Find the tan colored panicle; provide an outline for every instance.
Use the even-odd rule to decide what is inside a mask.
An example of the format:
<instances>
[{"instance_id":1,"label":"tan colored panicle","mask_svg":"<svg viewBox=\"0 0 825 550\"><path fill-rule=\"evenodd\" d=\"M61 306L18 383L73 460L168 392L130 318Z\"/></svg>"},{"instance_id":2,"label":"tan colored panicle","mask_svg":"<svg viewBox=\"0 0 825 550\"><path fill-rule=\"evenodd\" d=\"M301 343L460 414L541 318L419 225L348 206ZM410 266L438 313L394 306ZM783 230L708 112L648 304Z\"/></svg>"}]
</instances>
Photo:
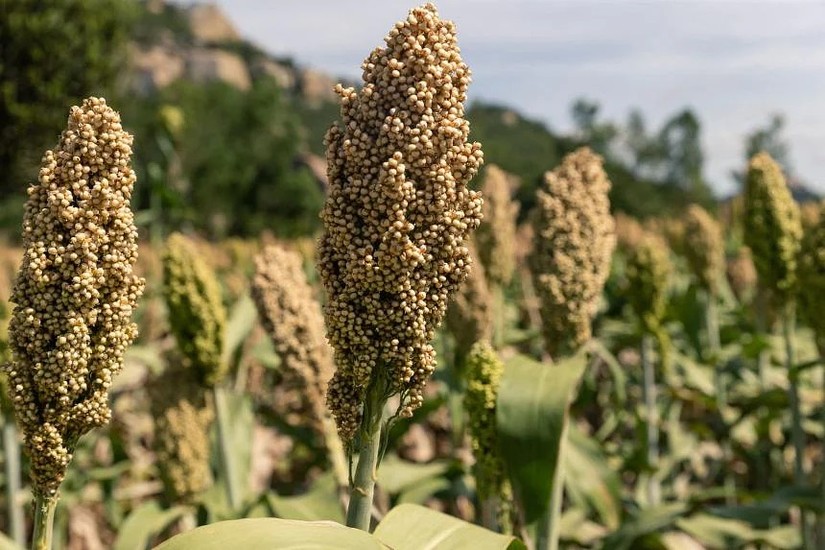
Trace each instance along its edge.
<instances>
[{"instance_id":1,"label":"tan colored panicle","mask_svg":"<svg viewBox=\"0 0 825 550\"><path fill-rule=\"evenodd\" d=\"M744 241L751 250L761 286L769 290L778 307L793 301L797 285L797 263L802 233L802 227L799 209L791 194L779 165L766 153L759 153L751 159L748 169L744 193Z\"/></svg>"},{"instance_id":2,"label":"tan colored panicle","mask_svg":"<svg viewBox=\"0 0 825 550\"><path fill-rule=\"evenodd\" d=\"M163 256L163 268L164 276L163 289L168 311L169 324L180 351L189 366L196 371L202 384L211 387L217 385L226 374L228 367L222 359L224 336L227 315L222 300L221 288L216 276L199 255L193 243L182 234L174 233L168 237Z\"/></svg>"},{"instance_id":3,"label":"tan colored panicle","mask_svg":"<svg viewBox=\"0 0 825 550\"><path fill-rule=\"evenodd\" d=\"M321 307L303 271L301 256L278 245L270 245L255 257L255 272L252 284L252 295L264 327L272 340L287 372L301 383L307 404L315 416L313 423L316 429L321 431L323 418L326 414L325 395L328 383L334 372L332 351L325 338L325 329Z\"/></svg>"},{"instance_id":4,"label":"tan colored panicle","mask_svg":"<svg viewBox=\"0 0 825 550\"><path fill-rule=\"evenodd\" d=\"M745 303L752 299L757 286L757 275L750 249L745 246L741 246L734 256L728 260L726 269L728 281L734 293L739 301Z\"/></svg>"},{"instance_id":5,"label":"tan colored panicle","mask_svg":"<svg viewBox=\"0 0 825 550\"><path fill-rule=\"evenodd\" d=\"M328 391L328 402L344 441L350 440L360 422L360 410L370 379L380 379L390 393L402 393L404 416L422 403L424 386L435 367L435 352L430 343L453 294L468 274L467 238L480 224L482 205L480 194L467 188L483 161L480 145L469 141L469 122L463 117L470 72L460 55L452 22L441 20L432 3L411 10L407 19L396 24L385 39L385 47L375 49L364 61L362 89L335 87L341 98L340 119L326 134L329 193L322 213L324 231L319 244L318 269L329 298L324 311L337 369Z\"/></svg>"},{"instance_id":6,"label":"tan colored panicle","mask_svg":"<svg viewBox=\"0 0 825 550\"><path fill-rule=\"evenodd\" d=\"M535 233L534 249L529 259L537 293L541 302L542 322L546 349L552 355L573 350L591 338L591 322L596 313L604 285L609 273L612 255L616 242L614 222L610 214L609 192L611 184L602 167L602 158L587 148L582 148L564 157L561 165L545 175L545 182L538 192L536 209L533 218Z\"/></svg>"},{"instance_id":7,"label":"tan colored panicle","mask_svg":"<svg viewBox=\"0 0 825 550\"><path fill-rule=\"evenodd\" d=\"M614 216L617 242L617 247L624 251L632 251L644 237L646 231L640 222L636 219L621 212Z\"/></svg>"},{"instance_id":8,"label":"tan colored panicle","mask_svg":"<svg viewBox=\"0 0 825 550\"><path fill-rule=\"evenodd\" d=\"M805 322L814 332L820 350L825 349L825 303L825 201L821 201L819 205L820 211L817 216L818 222L806 229L801 245L801 249L799 257L799 300L802 316Z\"/></svg>"},{"instance_id":9,"label":"tan colored panicle","mask_svg":"<svg viewBox=\"0 0 825 550\"><path fill-rule=\"evenodd\" d=\"M683 253L694 276L702 287L715 296L718 292L720 281L725 268L725 259L724 240L719 223L701 206L693 204L689 206L685 214L684 221L685 228Z\"/></svg>"},{"instance_id":10,"label":"tan colored panicle","mask_svg":"<svg viewBox=\"0 0 825 550\"><path fill-rule=\"evenodd\" d=\"M667 304L668 286L672 268L667 245L663 239L657 235L648 233L637 245L627 259L626 272L628 301L645 329L650 332L656 332L660 327Z\"/></svg>"},{"instance_id":11,"label":"tan colored panicle","mask_svg":"<svg viewBox=\"0 0 825 550\"><path fill-rule=\"evenodd\" d=\"M15 304L9 329L13 359L7 370L14 407L30 462L35 495L53 498L61 482L79 437L91 429L109 422L108 392L114 376L123 368L123 355L138 331L130 318L143 289L143 281L132 272L137 258L137 231L130 205L135 176L130 164L132 137L122 128L119 115L102 99L91 97L70 111L67 127L55 148L44 154L38 182L29 187L23 222L24 257L10 298Z\"/></svg>"},{"instance_id":12,"label":"tan colored panicle","mask_svg":"<svg viewBox=\"0 0 825 550\"><path fill-rule=\"evenodd\" d=\"M210 466L210 450L209 431L214 419L214 411L206 389L201 384L195 372L190 367L172 366L149 384L151 399L151 413L155 422L154 447L161 479L166 490L167 497L174 503L186 503L210 487L213 481Z\"/></svg>"},{"instance_id":13,"label":"tan colored panicle","mask_svg":"<svg viewBox=\"0 0 825 550\"><path fill-rule=\"evenodd\" d=\"M479 258L490 283L502 287L507 286L511 280L516 267L516 239L517 227L516 223L520 205L511 197L515 178L495 165L488 165L485 170L485 175L481 190L484 197L483 220L476 234Z\"/></svg>"},{"instance_id":14,"label":"tan colored panicle","mask_svg":"<svg viewBox=\"0 0 825 550\"><path fill-rule=\"evenodd\" d=\"M471 266L469 276L454 295L448 307L446 317L446 326L455 339L458 357L465 357L475 343L482 340L487 341L492 339L493 327L492 296L485 275L484 268L477 255L475 246L470 245L470 256Z\"/></svg>"}]
</instances>

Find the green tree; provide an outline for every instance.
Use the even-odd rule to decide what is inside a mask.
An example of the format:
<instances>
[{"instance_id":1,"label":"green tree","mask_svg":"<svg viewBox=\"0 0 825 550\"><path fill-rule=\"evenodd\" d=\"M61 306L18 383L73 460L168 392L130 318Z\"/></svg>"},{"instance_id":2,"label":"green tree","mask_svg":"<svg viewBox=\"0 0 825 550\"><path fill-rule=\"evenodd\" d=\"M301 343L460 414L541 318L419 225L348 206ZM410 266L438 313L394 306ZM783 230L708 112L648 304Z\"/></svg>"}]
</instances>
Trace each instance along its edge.
<instances>
[{"instance_id":1,"label":"green tree","mask_svg":"<svg viewBox=\"0 0 825 550\"><path fill-rule=\"evenodd\" d=\"M125 46L133 10L133 4L126 0L64 0L49 2L34 0L0 0L0 127L0 198L7 206L8 215L19 219L25 185L36 177L36 166L44 150L54 145L61 129L65 125L67 108L89 95L104 96L110 93L124 64Z\"/></svg>"},{"instance_id":2,"label":"green tree","mask_svg":"<svg viewBox=\"0 0 825 550\"><path fill-rule=\"evenodd\" d=\"M570 112L576 129L575 138L589 145L593 150L607 158L610 157L612 143L619 133L615 123L599 121L599 112L601 108L599 103L583 98L579 98L572 104Z\"/></svg>"}]
</instances>

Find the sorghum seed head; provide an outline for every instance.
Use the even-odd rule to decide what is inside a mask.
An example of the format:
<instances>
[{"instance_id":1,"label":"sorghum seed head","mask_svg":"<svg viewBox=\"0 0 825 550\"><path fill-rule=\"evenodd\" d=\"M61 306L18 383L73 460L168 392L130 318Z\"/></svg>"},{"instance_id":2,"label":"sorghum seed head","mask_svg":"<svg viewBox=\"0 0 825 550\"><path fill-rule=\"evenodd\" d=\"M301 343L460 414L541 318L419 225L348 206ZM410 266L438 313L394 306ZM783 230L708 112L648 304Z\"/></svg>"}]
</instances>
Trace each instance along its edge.
<instances>
[{"instance_id":1,"label":"sorghum seed head","mask_svg":"<svg viewBox=\"0 0 825 550\"><path fill-rule=\"evenodd\" d=\"M456 352L459 357L465 357L475 343L481 340L489 341L492 337L493 327L492 297L487 282L483 266L479 260L476 251L476 247L471 244L470 249L471 268L467 278L454 295L448 306L446 317L446 326L456 341Z\"/></svg>"},{"instance_id":2,"label":"sorghum seed head","mask_svg":"<svg viewBox=\"0 0 825 550\"><path fill-rule=\"evenodd\" d=\"M799 294L802 317L808 326L813 329L820 349L825 347L825 301L825 201L819 202L820 210L817 223L807 228L801 243L798 272L799 280Z\"/></svg>"},{"instance_id":3,"label":"sorghum seed head","mask_svg":"<svg viewBox=\"0 0 825 550\"><path fill-rule=\"evenodd\" d=\"M494 165L488 165L485 170L485 175L481 190L484 197L483 220L476 234L476 241L478 245L478 254L489 282L498 286L509 285L516 267L515 251L517 226L516 221L520 205L512 199L511 193L515 178Z\"/></svg>"},{"instance_id":4,"label":"sorghum seed head","mask_svg":"<svg viewBox=\"0 0 825 550\"><path fill-rule=\"evenodd\" d=\"M202 385L193 369L179 365L169 367L149 385L152 416L155 422L154 447L161 478L170 501L174 503L185 503L212 486L209 431L214 418L214 412L206 390Z\"/></svg>"},{"instance_id":5,"label":"sorghum seed head","mask_svg":"<svg viewBox=\"0 0 825 550\"><path fill-rule=\"evenodd\" d=\"M802 232L801 218L798 207L792 196L779 166L768 154L763 152L756 155L751 159L748 169L744 193L745 202L744 215L744 240L751 250L761 286L772 289L772 295L778 307L793 299L797 283L796 270Z\"/></svg>"},{"instance_id":6,"label":"sorghum seed head","mask_svg":"<svg viewBox=\"0 0 825 550\"><path fill-rule=\"evenodd\" d=\"M720 279L723 272L725 259L724 241L720 225L705 209L698 205L693 204L688 207L684 217L685 228L683 253L688 262L690 269L702 288L714 295L718 294Z\"/></svg>"},{"instance_id":7,"label":"sorghum seed head","mask_svg":"<svg viewBox=\"0 0 825 550\"><path fill-rule=\"evenodd\" d=\"M188 366L196 371L202 384L211 387L219 383L226 374L228 367L222 359L226 313L223 303L220 285L214 273L197 254L192 242L182 234L174 233L168 237L163 256L163 271L164 275L163 290L168 312L170 329Z\"/></svg>"},{"instance_id":8,"label":"sorghum seed head","mask_svg":"<svg viewBox=\"0 0 825 550\"><path fill-rule=\"evenodd\" d=\"M473 346L467 359L466 384L464 403L469 418L468 429L471 439L472 448L476 461L474 471L479 499L483 500L497 497L506 499L510 490L499 449L496 422L496 403L504 366L497 354L487 342L481 341Z\"/></svg>"},{"instance_id":9,"label":"sorghum seed head","mask_svg":"<svg viewBox=\"0 0 825 550\"><path fill-rule=\"evenodd\" d=\"M435 367L435 353L430 342L444 314L450 296L465 279L468 269L466 241L480 223L482 206L481 196L467 187L484 159L479 144L468 141L469 125L463 114L470 71L461 59L453 23L441 20L432 3L412 10L407 19L396 24L385 39L386 47L375 49L362 63L364 84L360 91L339 86L335 89L341 97L341 118L327 133L328 196L322 214L324 232L319 244L318 269L329 298L324 312L338 370L329 386L328 402L344 442L352 438L360 422L360 410L369 380L380 373L390 392L403 392L406 398L402 414L407 415L423 401L423 387Z\"/></svg>"},{"instance_id":10,"label":"sorghum seed head","mask_svg":"<svg viewBox=\"0 0 825 550\"><path fill-rule=\"evenodd\" d=\"M255 259L255 273L252 283L252 295L264 327L272 340L286 370L302 387L306 403L314 414L313 427L321 432L323 418L326 414L325 396L328 382L333 373L332 351L325 338L324 322L320 304L306 278L299 255L278 245L272 245L265 248Z\"/></svg>"},{"instance_id":11,"label":"sorghum seed head","mask_svg":"<svg viewBox=\"0 0 825 550\"><path fill-rule=\"evenodd\" d=\"M15 412L30 460L35 495L55 496L79 436L91 429L108 423L111 413L106 399L114 376L122 369L124 352L138 332L130 318L143 289L143 280L132 273L137 256L137 233L130 205L135 176L130 164L132 136L122 129L119 115L102 99L91 97L69 111L68 124L55 148L44 154L38 182L29 187L23 222L24 257L10 298L16 304L8 327L13 358L7 371Z\"/></svg>"},{"instance_id":12,"label":"sorghum seed head","mask_svg":"<svg viewBox=\"0 0 825 550\"><path fill-rule=\"evenodd\" d=\"M730 258L727 263L727 277L733 291L739 301L743 303L751 301L757 285L757 275L750 249L745 246L741 246L734 257Z\"/></svg>"},{"instance_id":13,"label":"sorghum seed head","mask_svg":"<svg viewBox=\"0 0 825 550\"><path fill-rule=\"evenodd\" d=\"M591 338L591 322L596 313L604 285L609 273L612 254L616 243L614 222L610 214L609 192L611 184L602 167L602 158L587 148L581 148L565 157L560 166L545 175L544 185L538 192L536 209L533 214L533 224L535 231L534 249L529 259L542 312L542 322L546 348L551 355L574 349Z\"/></svg>"},{"instance_id":14,"label":"sorghum seed head","mask_svg":"<svg viewBox=\"0 0 825 550\"><path fill-rule=\"evenodd\" d=\"M666 309L669 279L672 269L667 246L663 239L657 235L648 232L628 257L626 266L627 292L628 299L634 311L640 320L644 329L650 332L656 332L659 328Z\"/></svg>"}]
</instances>

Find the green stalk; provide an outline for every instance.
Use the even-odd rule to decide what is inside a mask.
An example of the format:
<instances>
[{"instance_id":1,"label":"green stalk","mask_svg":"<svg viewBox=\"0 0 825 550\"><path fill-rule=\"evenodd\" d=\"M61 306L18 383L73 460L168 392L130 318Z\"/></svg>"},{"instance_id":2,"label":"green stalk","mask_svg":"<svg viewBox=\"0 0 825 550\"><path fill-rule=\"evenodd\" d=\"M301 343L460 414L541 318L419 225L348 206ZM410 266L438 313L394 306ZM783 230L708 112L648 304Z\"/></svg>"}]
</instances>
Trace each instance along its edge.
<instances>
[{"instance_id":1,"label":"green stalk","mask_svg":"<svg viewBox=\"0 0 825 550\"><path fill-rule=\"evenodd\" d=\"M794 336L795 326L795 308L793 303L786 306L782 321L783 336L785 348L785 368L789 378L788 394L792 416L792 441L794 448L794 483L801 488L805 483L805 474L803 461L805 446L805 437L802 427L802 423L798 382L798 375L796 371L796 364ZM800 508L800 530L805 550L813 548L806 512Z\"/></svg>"},{"instance_id":2,"label":"green stalk","mask_svg":"<svg viewBox=\"0 0 825 550\"><path fill-rule=\"evenodd\" d=\"M541 517L537 526L536 539L536 550L558 550L561 524L561 513L564 491L564 460L568 429L568 425L566 421L562 431L557 464L554 474L552 490L546 514Z\"/></svg>"},{"instance_id":3,"label":"green stalk","mask_svg":"<svg viewBox=\"0 0 825 550\"><path fill-rule=\"evenodd\" d=\"M653 506L660 503L660 490L659 483L654 474L653 470L657 467L659 454L658 411L656 407L656 389L653 359L653 344L651 335L646 333L642 336L641 349L641 358L644 379L643 388L646 416L646 428L647 462L651 470L647 488L648 505Z\"/></svg>"},{"instance_id":4,"label":"green stalk","mask_svg":"<svg viewBox=\"0 0 825 550\"><path fill-rule=\"evenodd\" d=\"M337 485L341 489L348 487L348 467L345 458L345 452L334 421L331 416L324 411L321 411L321 420L325 447L327 451L327 455L330 462Z\"/></svg>"},{"instance_id":5,"label":"green stalk","mask_svg":"<svg viewBox=\"0 0 825 550\"><path fill-rule=\"evenodd\" d=\"M25 546L26 540L24 511L18 500L21 489L21 475L20 452L16 426L12 418L6 417L3 424L3 436L4 466L6 481L6 497L8 509L8 518L11 537L19 547Z\"/></svg>"},{"instance_id":6,"label":"green stalk","mask_svg":"<svg viewBox=\"0 0 825 550\"><path fill-rule=\"evenodd\" d=\"M34 529L32 545L32 550L52 550L53 536L54 516L58 501L58 496L49 497L37 495L35 505L35 514Z\"/></svg>"},{"instance_id":7,"label":"green stalk","mask_svg":"<svg viewBox=\"0 0 825 550\"><path fill-rule=\"evenodd\" d=\"M370 531L374 492L381 444L381 436L384 409L387 399L384 384L379 381L374 380L368 388L359 433L359 454L357 466L354 478L351 483L350 499L347 511L346 526L355 528L368 532Z\"/></svg>"},{"instance_id":8,"label":"green stalk","mask_svg":"<svg viewBox=\"0 0 825 550\"><path fill-rule=\"evenodd\" d=\"M240 487L241 481L234 478L238 468L235 468L232 446L229 438L230 430L228 408L226 401L226 391L220 385L216 385L213 389L215 408L218 444L222 474L227 490L227 499L231 510L236 511L240 508L241 502Z\"/></svg>"},{"instance_id":9,"label":"green stalk","mask_svg":"<svg viewBox=\"0 0 825 550\"><path fill-rule=\"evenodd\" d=\"M709 348L713 363L717 402L717 406L722 424L726 432L728 427L724 417L724 412L727 406L726 382L719 361L721 346L717 305L715 294L706 291L706 326ZM726 433L722 440L722 456L723 474L726 504L731 505L735 503L736 492L735 481L730 472L731 451L729 439Z\"/></svg>"}]
</instances>

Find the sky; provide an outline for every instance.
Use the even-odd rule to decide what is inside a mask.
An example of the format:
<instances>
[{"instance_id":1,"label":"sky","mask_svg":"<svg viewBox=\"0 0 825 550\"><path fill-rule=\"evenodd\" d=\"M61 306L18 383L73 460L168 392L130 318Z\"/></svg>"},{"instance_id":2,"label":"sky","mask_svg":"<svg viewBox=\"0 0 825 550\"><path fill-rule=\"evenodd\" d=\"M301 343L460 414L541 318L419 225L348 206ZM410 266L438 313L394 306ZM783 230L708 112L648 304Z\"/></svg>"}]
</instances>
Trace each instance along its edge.
<instances>
[{"instance_id":1,"label":"sky","mask_svg":"<svg viewBox=\"0 0 825 550\"><path fill-rule=\"evenodd\" d=\"M599 102L605 118L624 123L630 110L637 106L645 114L649 128L657 129L667 117L686 107L693 108L702 122L702 143L706 159L705 175L720 196L736 190L729 171L742 168L744 135L768 123L771 113L781 113L786 119L784 134L790 146L790 160L798 176L812 188L825 193L825 1L635 0L443 0L436 2L441 17L455 21L462 55L474 74L469 98L506 104L560 132L571 130L570 104L581 96ZM358 80L361 62L373 48L383 45L385 34L414 4L397 0L216 0L242 35L275 55L292 56L299 65Z\"/></svg>"}]
</instances>

